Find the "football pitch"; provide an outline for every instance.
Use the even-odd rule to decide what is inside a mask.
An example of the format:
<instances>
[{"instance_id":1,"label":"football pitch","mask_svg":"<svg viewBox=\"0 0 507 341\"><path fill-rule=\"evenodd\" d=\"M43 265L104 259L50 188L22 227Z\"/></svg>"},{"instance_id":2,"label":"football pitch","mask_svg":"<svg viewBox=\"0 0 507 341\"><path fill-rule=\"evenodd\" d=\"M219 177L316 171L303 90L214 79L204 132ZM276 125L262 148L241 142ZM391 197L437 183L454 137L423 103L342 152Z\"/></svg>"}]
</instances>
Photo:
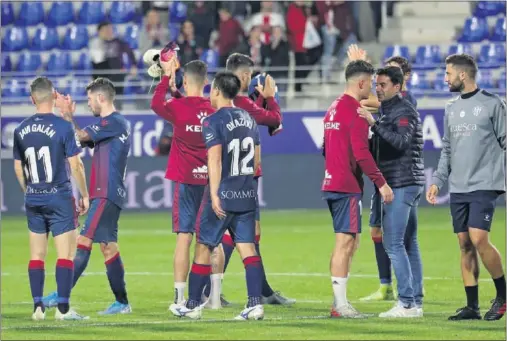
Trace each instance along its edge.
<instances>
[{"instance_id":1,"label":"football pitch","mask_svg":"<svg viewBox=\"0 0 507 341\"><path fill-rule=\"evenodd\" d=\"M114 300L105 274L105 268L99 247L95 245L85 277L81 278L72 294L72 306L80 313L91 316L89 321L77 322L53 321L54 309L48 310L45 322L31 322L32 305L27 273L29 255L27 230L24 218L3 217L1 229L1 318L1 339L43 340L148 339L236 339L240 340L257 339L368 339L459 340L463 339L486 340L505 340L506 318L498 321L449 322L447 317L465 304L465 295L461 280L459 250L456 237L452 232L448 208L420 208L419 238L423 262L425 291L424 318L387 320L374 317L364 320L328 319L332 296L329 271L329 258L334 242L329 213L324 210L298 211L262 211L262 228L261 251L271 287L298 301L293 307L265 306L265 321L231 321L242 309L246 301L246 288L244 270L238 254L234 254L224 280L224 294L235 305L221 310L205 310L201 321L178 320L166 310L173 297L172 262L175 237L170 231L171 227L170 213L123 214L120 223L120 248L126 271L127 288L133 313L129 315L101 317L96 313L106 308ZM391 308L393 302L362 303L358 299L377 289L378 283L373 246L367 226L368 211L363 213L363 233L359 249L355 257L348 286L348 298L359 311L376 315ZM505 209L498 209L495 216L491 237L505 259ZM486 270L481 266L480 298L481 314L486 312L495 294L494 286ZM56 288L54 276L55 252L51 243L47 260L45 294Z\"/></svg>"}]
</instances>

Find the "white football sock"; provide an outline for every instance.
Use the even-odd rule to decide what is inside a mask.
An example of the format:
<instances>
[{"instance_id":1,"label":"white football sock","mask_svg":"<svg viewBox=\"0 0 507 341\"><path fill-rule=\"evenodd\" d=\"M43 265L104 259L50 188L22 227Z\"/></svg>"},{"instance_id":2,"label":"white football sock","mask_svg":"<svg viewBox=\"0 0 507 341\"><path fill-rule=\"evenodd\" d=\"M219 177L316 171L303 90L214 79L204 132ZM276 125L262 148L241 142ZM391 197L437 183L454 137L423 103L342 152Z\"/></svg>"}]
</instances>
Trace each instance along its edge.
<instances>
[{"instance_id":1,"label":"white football sock","mask_svg":"<svg viewBox=\"0 0 507 341\"><path fill-rule=\"evenodd\" d=\"M185 299L184 294L186 287L186 282L174 282L175 294L175 302L178 304L182 303Z\"/></svg>"},{"instance_id":2,"label":"white football sock","mask_svg":"<svg viewBox=\"0 0 507 341\"><path fill-rule=\"evenodd\" d=\"M333 291L334 295L335 303L335 307L338 307L343 306L348 304L346 293L347 291L347 284L348 278L336 277L331 277Z\"/></svg>"},{"instance_id":3,"label":"white football sock","mask_svg":"<svg viewBox=\"0 0 507 341\"><path fill-rule=\"evenodd\" d=\"M217 309L221 308L221 302L220 298L221 290L221 278L224 274L211 274L211 289L210 293L211 307L213 309Z\"/></svg>"}]
</instances>

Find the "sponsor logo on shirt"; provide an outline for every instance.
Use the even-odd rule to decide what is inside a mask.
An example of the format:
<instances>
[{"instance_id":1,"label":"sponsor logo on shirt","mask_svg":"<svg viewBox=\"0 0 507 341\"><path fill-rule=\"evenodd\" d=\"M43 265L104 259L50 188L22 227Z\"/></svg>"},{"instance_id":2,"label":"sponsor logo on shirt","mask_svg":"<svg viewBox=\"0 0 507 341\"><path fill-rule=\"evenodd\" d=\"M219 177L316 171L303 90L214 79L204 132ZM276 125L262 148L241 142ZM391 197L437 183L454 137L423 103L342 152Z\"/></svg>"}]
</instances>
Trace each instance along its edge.
<instances>
[{"instance_id":1,"label":"sponsor logo on shirt","mask_svg":"<svg viewBox=\"0 0 507 341\"><path fill-rule=\"evenodd\" d=\"M206 165L201 166L203 167L198 167L192 170L192 174L194 179L199 179L203 180L208 179L208 170Z\"/></svg>"},{"instance_id":2,"label":"sponsor logo on shirt","mask_svg":"<svg viewBox=\"0 0 507 341\"><path fill-rule=\"evenodd\" d=\"M235 191L231 190L225 191L221 191L220 194L221 199L225 199L229 200L236 199L252 199L256 198L256 191L254 189L246 191L242 190Z\"/></svg>"},{"instance_id":3,"label":"sponsor logo on shirt","mask_svg":"<svg viewBox=\"0 0 507 341\"><path fill-rule=\"evenodd\" d=\"M477 131L477 126L476 124L462 123L461 124L451 125L450 126L450 131L452 135L454 138L461 137L466 137L471 136L471 134L475 131Z\"/></svg>"},{"instance_id":4,"label":"sponsor logo on shirt","mask_svg":"<svg viewBox=\"0 0 507 341\"><path fill-rule=\"evenodd\" d=\"M326 169L325 171L325 179L331 179L332 177L330 173L329 175L329 173Z\"/></svg>"},{"instance_id":5,"label":"sponsor logo on shirt","mask_svg":"<svg viewBox=\"0 0 507 341\"><path fill-rule=\"evenodd\" d=\"M100 127L96 125L91 125L90 128L97 133L100 131Z\"/></svg>"},{"instance_id":6,"label":"sponsor logo on shirt","mask_svg":"<svg viewBox=\"0 0 507 341\"><path fill-rule=\"evenodd\" d=\"M121 198L125 198L126 196L126 192L125 190L121 188L117 188L117 192L118 194Z\"/></svg>"},{"instance_id":7,"label":"sponsor logo on shirt","mask_svg":"<svg viewBox=\"0 0 507 341\"><path fill-rule=\"evenodd\" d=\"M55 187L53 187L49 189L45 189L41 190L42 189L36 189L30 186L27 186L26 193L27 195L32 194L41 194L45 195L50 194L54 194L58 192L58 189Z\"/></svg>"},{"instance_id":8,"label":"sponsor logo on shirt","mask_svg":"<svg viewBox=\"0 0 507 341\"><path fill-rule=\"evenodd\" d=\"M208 115L208 113L206 112L199 112L201 113L197 114L197 118L201 121L200 122L202 126L204 120Z\"/></svg>"}]
</instances>

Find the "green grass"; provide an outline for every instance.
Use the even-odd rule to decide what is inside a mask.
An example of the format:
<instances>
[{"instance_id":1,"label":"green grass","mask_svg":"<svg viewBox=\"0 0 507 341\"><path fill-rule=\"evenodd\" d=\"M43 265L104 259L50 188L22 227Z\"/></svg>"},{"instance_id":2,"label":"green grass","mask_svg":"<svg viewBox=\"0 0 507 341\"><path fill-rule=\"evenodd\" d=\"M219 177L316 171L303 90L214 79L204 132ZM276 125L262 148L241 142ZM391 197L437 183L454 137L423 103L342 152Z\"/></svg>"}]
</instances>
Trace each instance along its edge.
<instances>
[{"instance_id":1,"label":"green grass","mask_svg":"<svg viewBox=\"0 0 507 341\"><path fill-rule=\"evenodd\" d=\"M332 320L327 318L332 298L328 266L334 240L328 211L304 211L262 212L263 233L261 248L270 283L276 289L300 301L292 308L265 306L266 321L252 322L229 322L242 309L246 294L243 268L238 255L234 255L224 281L224 291L228 299L234 302L236 306L216 311L206 310L202 321L176 320L167 310L169 301L173 298L172 259L175 237L170 232L170 214L126 214L122 216L120 229L121 251L127 273L126 278L130 300L134 311L131 315L103 317L97 315L98 311L104 309L113 299L104 271L103 260L98 247L94 249L87 272L73 291L72 300L74 307L80 312L91 316L91 320L81 323L66 323L53 321L54 309L48 312L46 321L37 324L30 320L32 306L27 274L28 248L27 231L24 218L4 218L2 222L1 254L2 275L1 279L2 339L80 339L84 340L105 339L307 339L457 339L505 339L505 321L448 322L446 317L465 304L465 298L460 273L459 250L456 237L452 232L448 208L420 209L420 237L426 289L424 318L411 320L384 320L376 317L365 320ZM360 311L377 314L390 308L393 302L361 303L357 299L372 292L378 285L373 247L367 228L364 227L363 238L354 261L347 296ZM505 256L505 210L499 209L496 214L491 239ZM489 307L489 302L494 296L494 287L485 269L481 267L480 300L483 314ZM54 271L55 253L51 245L47 262L46 293L55 288ZM363 217L363 227L367 222L367 213Z\"/></svg>"}]
</instances>

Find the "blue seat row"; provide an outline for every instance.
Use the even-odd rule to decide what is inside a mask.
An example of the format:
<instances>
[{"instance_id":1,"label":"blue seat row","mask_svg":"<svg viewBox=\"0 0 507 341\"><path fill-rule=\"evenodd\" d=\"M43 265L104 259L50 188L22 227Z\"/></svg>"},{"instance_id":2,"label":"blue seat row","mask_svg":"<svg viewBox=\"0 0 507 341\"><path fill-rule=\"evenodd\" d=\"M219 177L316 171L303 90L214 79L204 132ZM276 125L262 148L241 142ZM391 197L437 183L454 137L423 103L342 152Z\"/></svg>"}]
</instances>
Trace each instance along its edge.
<instances>
[{"instance_id":1,"label":"blue seat row","mask_svg":"<svg viewBox=\"0 0 507 341\"><path fill-rule=\"evenodd\" d=\"M412 62L412 66L414 70L429 70L437 68L444 67L444 56L438 45L424 45L418 47L414 56L412 57L407 46L399 45L393 45L386 48L384 55L384 61L390 57L397 55L405 57ZM476 57L480 67L488 69L501 67L505 65L506 61L506 53L505 44L501 43L489 43L481 46L479 54L477 56L473 53L471 44L456 44L450 45L446 55L461 53L466 53Z\"/></svg>"},{"instance_id":2,"label":"blue seat row","mask_svg":"<svg viewBox=\"0 0 507 341\"><path fill-rule=\"evenodd\" d=\"M505 15L506 11L506 5L505 1L479 1L473 11L473 15L479 17L486 17L500 15Z\"/></svg>"},{"instance_id":3,"label":"blue seat row","mask_svg":"<svg viewBox=\"0 0 507 341\"><path fill-rule=\"evenodd\" d=\"M498 18L495 23L494 27L490 30L486 18L480 17L471 17L466 19L461 35L457 38L458 42L480 42L486 40L501 42L505 42L506 38L506 20L505 16Z\"/></svg>"},{"instance_id":4,"label":"blue seat row","mask_svg":"<svg viewBox=\"0 0 507 341\"><path fill-rule=\"evenodd\" d=\"M77 12L74 7L74 3L70 1L59 1L53 2L49 10L45 12L42 2L23 2L17 16L14 14L14 5L10 2L1 2L1 14L2 26L13 24L17 26L33 26L43 23L47 26L53 27L64 25L71 23L84 24L97 24L105 20L109 20L113 23L126 23L134 21L138 23L142 23L142 15L133 1L113 1L111 7L106 14L104 1L84 1ZM186 19L187 11L187 5L181 1L173 1L170 10L170 22L182 23Z\"/></svg>"},{"instance_id":5,"label":"blue seat row","mask_svg":"<svg viewBox=\"0 0 507 341\"><path fill-rule=\"evenodd\" d=\"M89 38L88 30L86 25L69 26L61 42L56 28L52 27L41 27L37 29L31 42L26 27L10 27L6 29L4 38L2 41L2 50L8 52L19 51L29 48L36 51L48 51L52 49L75 50L79 50L88 46ZM138 49L139 29L139 25L134 24L127 27L123 39L134 49Z\"/></svg>"}]
</instances>

